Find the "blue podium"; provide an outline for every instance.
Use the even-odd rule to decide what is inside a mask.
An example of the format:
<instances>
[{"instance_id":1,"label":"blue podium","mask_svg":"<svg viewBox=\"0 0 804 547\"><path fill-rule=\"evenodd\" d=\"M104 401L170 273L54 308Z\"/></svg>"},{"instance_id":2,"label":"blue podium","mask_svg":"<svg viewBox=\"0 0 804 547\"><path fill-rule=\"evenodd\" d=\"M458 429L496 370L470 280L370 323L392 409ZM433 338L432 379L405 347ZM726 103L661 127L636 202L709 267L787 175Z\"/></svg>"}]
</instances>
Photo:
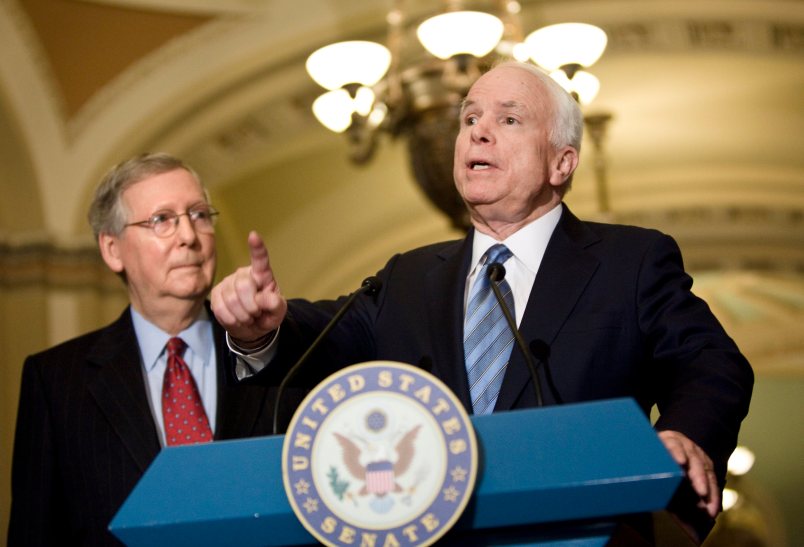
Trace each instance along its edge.
<instances>
[{"instance_id":1,"label":"blue podium","mask_svg":"<svg viewBox=\"0 0 804 547\"><path fill-rule=\"evenodd\" d=\"M658 511L665 508L684 475L664 448L644 414L631 398L603 401L515 411L470 417L477 434L480 462L475 491L461 519L441 542L465 544L463 540L449 538L471 533L472 545L605 545L619 516ZM317 544L315 538L297 521L284 492L281 467L283 436L276 436L163 449L109 525L112 532L128 546L284 546Z\"/></svg>"}]
</instances>

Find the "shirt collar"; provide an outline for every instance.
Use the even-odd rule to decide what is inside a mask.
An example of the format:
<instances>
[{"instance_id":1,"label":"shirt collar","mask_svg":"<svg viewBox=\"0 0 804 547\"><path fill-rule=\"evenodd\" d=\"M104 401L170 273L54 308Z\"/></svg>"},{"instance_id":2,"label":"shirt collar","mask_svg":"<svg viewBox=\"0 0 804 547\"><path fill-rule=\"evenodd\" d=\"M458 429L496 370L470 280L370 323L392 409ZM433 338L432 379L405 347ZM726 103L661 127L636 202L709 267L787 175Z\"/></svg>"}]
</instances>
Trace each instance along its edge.
<instances>
[{"instance_id":1,"label":"shirt collar","mask_svg":"<svg viewBox=\"0 0 804 547\"><path fill-rule=\"evenodd\" d=\"M523 227L500 243L505 244L517 259L533 272L537 272L548 243L563 211L563 207L559 204L548 212ZM491 246L500 242L488 235L475 230L473 241L472 261L470 271L470 275L476 270L482 257Z\"/></svg>"},{"instance_id":2,"label":"shirt collar","mask_svg":"<svg viewBox=\"0 0 804 547\"><path fill-rule=\"evenodd\" d=\"M171 336L146 319L132 307L131 311L134 328L139 344L141 353L146 370L150 372L156 365L158 360L164 351L165 346ZM212 341L210 337L204 335L210 329L210 322L206 308L204 307L196 320L188 327L177 335L187 344L189 351L196 355L204 357L210 354ZM205 365L207 360L204 358Z\"/></svg>"}]
</instances>

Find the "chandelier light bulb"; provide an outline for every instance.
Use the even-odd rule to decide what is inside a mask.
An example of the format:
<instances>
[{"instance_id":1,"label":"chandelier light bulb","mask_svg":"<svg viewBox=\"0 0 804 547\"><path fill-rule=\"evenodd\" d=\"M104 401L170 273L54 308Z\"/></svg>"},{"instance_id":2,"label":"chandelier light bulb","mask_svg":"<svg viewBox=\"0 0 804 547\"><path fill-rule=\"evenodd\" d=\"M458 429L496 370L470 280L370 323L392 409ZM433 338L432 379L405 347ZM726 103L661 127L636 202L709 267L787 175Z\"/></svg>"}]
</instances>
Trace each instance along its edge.
<instances>
[{"instance_id":1,"label":"chandelier light bulb","mask_svg":"<svg viewBox=\"0 0 804 547\"><path fill-rule=\"evenodd\" d=\"M375 104L367 119L367 125L373 129L379 127L385 119L388 113L388 106L381 102Z\"/></svg>"},{"instance_id":2,"label":"chandelier light bulb","mask_svg":"<svg viewBox=\"0 0 804 547\"><path fill-rule=\"evenodd\" d=\"M537 30L528 35L525 41L529 49L531 58L539 65L549 71L553 71L567 65L579 65L586 67L593 65L600 57L604 51L607 43L607 36L603 30L593 25L582 23L562 23L544 27Z\"/></svg>"},{"instance_id":3,"label":"chandelier light bulb","mask_svg":"<svg viewBox=\"0 0 804 547\"><path fill-rule=\"evenodd\" d=\"M520 62L527 62L530 57L529 51L527 45L523 42L519 42L514 45L511 52L511 56L516 60Z\"/></svg>"},{"instance_id":4,"label":"chandelier light bulb","mask_svg":"<svg viewBox=\"0 0 804 547\"><path fill-rule=\"evenodd\" d=\"M353 102L353 106L354 112L364 117L369 115L372 109L375 99L375 94L371 88L362 86L357 89Z\"/></svg>"},{"instance_id":5,"label":"chandelier light bulb","mask_svg":"<svg viewBox=\"0 0 804 547\"><path fill-rule=\"evenodd\" d=\"M305 65L308 73L315 82L329 90L335 90L350 84L357 84L370 87L375 85L385 75L390 65L391 57L390 51L384 46L375 42L363 41L348 41L331 44L323 47L310 54Z\"/></svg>"},{"instance_id":6,"label":"chandelier light bulb","mask_svg":"<svg viewBox=\"0 0 804 547\"><path fill-rule=\"evenodd\" d=\"M738 446L731 455L728 461L728 472L734 476L740 476L745 474L752 468L755 461L755 455L751 450L743 446Z\"/></svg>"},{"instance_id":7,"label":"chandelier light bulb","mask_svg":"<svg viewBox=\"0 0 804 547\"><path fill-rule=\"evenodd\" d=\"M556 70L550 73L550 76L564 88L568 93L577 95L578 101L582 104L588 104L592 102L599 92L600 87L600 83L597 77L590 73L582 70L577 71L570 80L567 75L563 70Z\"/></svg>"},{"instance_id":8,"label":"chandelier light bulb","mask_svg":"<svg viewBox=\"0 0 804 547\"><path fill-rule=\"evenodd\" d=\"M740 500L740 494L736 490L729 488L725 488L722 495L722 503L723 511L727 511L734 507Z\"/></svg>"},{"instance_id":9,"label":"chandelier light bulb","mask_svg":"<svg viewBox=\"0 0 804 547\"><path fill-rule=\"evenodd\" d=\"M511 0L506 3L506 10L511 14L519 14L521 11L521 5L517 0Z\"/></svg>"},{"instance_id":10,"label":"chandelier light bulb","mask_svg":"<svg viewBox=\"0 0 804 547\"><path fill-rule=\"evenodd\" d=\"M417 35L422 45L433 55L441 59L445 60L459 54L468 54L478 57L483 57L492 51L503 36L504 26L501 20L495 16L485 12L467 11L457 11L445 13L429 18L418 26Z\"/></svg>"},{"instance_id":11,"label":"chandelier light bulb","mask_svg":"<svg viewBox=\"0 0 804 547\"><path fill-rule=\"evenodd\" d=\"M345 89L336 89L320 95L313 103L312 108L314 114L318 121L328 129L337 133L342 133L351 126L354 109L354 101Z\"/></svg>"}]
</instances>

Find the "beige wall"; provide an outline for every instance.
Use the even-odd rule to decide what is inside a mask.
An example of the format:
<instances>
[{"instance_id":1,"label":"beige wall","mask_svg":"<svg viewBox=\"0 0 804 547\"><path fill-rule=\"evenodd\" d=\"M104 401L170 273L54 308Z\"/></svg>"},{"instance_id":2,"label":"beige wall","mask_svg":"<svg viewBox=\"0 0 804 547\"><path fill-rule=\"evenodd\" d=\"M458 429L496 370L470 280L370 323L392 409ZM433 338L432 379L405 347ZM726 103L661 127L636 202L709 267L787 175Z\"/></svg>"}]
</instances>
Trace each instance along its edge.
<instances>
[{"instance_id":1,"label":"beige wall","mask_svg":"<svg viewBox=\"0 0 804 547\"><path fill-rule=\"evenodd\" d=\"M99 327L119 315L126 302L121 282L106 272L94 249L74 251L57 250L45 245L8 247L0 251L0 532L0 545L5 544L10 504L10 478L13 441L22 366L25 357L81 333Z\"/></svg>"},{"instance_id":2,"label":"beige wall","mask_svg":"<svg viewBox=\"0 0 804 547\"><path fill-rule=\"evenodd\" d=\"M0 291L0 514L2 518L0 529L2 536L0 543L4 544L10 506L10 476L12 447L21 369L24 357L34 349L46 347L47 315L46 296L41 288L36 287L14 290L2 287Z\"/></svg>"}]
</instances>

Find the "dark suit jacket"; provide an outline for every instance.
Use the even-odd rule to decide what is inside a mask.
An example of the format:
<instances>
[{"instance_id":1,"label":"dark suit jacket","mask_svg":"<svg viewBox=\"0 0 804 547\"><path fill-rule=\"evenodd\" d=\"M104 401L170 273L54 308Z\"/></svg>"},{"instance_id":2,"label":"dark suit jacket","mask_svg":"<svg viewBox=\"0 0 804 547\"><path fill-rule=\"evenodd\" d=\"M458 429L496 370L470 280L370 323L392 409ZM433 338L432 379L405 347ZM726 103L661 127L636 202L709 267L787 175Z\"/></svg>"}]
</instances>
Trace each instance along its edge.
<instances>
[{"instance_id":1,"label":"dark suit jacket","mask_svg":"<svg viewBox=\"0 0 804 547\"><path fill-rule=\"evenodd\" d=\"M79 337L28 358L24 365L12 470L12 503L8 546L12 547L34 545L121 545L106 529L112 518L160 449L157 431L148 403L139 350L128 308L117 321L104 328ZM229 358L223 331L213 320L218 368L218 395L215 439L225 439L271 434L272 391L260 386L238 385L227 376Z\"/></svg>"},{"instance_id":2,"label":"dark suit jacket","mask_svg":"<svg viewBox=\"0 0 804 547\"><path fill-rule=\"evenodd\" d=\"M752 369L703 301L690 292L692 280L684 271L680 251L672 238L655 230L579 221L566 207L545 251L520 327L523 338L534 347L539 361L546 404L565 403L632 396L647 414L655 403L661 413L656 428L678 430L700 445L714 461L722 484L728 458L736 443L740 422L747 413L753 382ZM464 240L432 245L394 256L378 275L384 285L376 298L360 297L316 353L317 363L306 365L301 380L316 381L334 368L375 359L402 361L428 368L454 391L470 412L471 405L463 352L463 302L473 238L472 232ZM312 303L296 300L289 303L289 315L279 336L278 363L291 363L321 329L343 300ZM532 407L536 401L527 367L519 350L513 349L495 411ZM270 383L272 374L281 376L284 366L268 367L262 375Z\"/></svg>"}]
</instances>

